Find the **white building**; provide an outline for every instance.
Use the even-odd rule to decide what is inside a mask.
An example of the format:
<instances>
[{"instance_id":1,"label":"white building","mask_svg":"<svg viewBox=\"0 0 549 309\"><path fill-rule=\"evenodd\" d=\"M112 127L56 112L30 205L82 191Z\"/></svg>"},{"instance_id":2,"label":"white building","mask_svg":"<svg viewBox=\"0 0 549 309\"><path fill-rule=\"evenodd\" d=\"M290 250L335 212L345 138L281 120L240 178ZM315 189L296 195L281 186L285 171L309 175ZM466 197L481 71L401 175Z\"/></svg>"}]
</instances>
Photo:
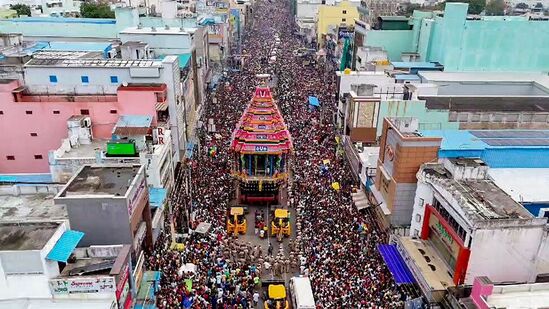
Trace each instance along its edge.
<instances>
[{"instance_id":1,"label":"white building","mask_svg":"<svg viewBox=\"0 0 549 309\"><path fill-rule=\"evenodd\" d=\"M175 164L172 160L171 137L171 132L163 127L151 128L150 123L150 116L126 116L122 115L113 131L113 136L116 136L117 140L102 140L94 139L88 134L82 137L80 133L80 141L76 142L72 140L79 137L71 131L71 123L87 117L81 116L73 116L69 121L69 138L63 140L60 147L49 154L50 171L54 182L66 183L83 164L118 163L127 163L144 165L145 169L147 185L152 188L163 188L169 190L174 182L173 177ZM109 148L118 146L121 141L126 147L133 142L135 150L134 154L110 153ZM149 120L140 127L133 126L129 127L124 123L136 121L126 121L127 118L144 118Z\"/></svg>"},{"instance_id":2,"label":"white building","mask_svg":"<svg viewBox=\"0 0 549 309\"><path fill-rule=\"evenodd\" d=\"M14 309L41 308L103 308L108 309L119 304L131 303L130 287L129 246L93 247L74 250L82 236L80 232L68 230L67 222L25 222L7 223L0 223L0 307ZM102 264L100 271L94 266ZM76 259L69 258L73 254ZM109 267L104 267L108 263Z\"/></svg>"},{"instance_id":3,"label":"white building","mask_svg":"<svg viewBox=\"0 0 549 309\"><path fill-rule=\"evenodd\" d=\"M426 297L431 301L439 301L448 287L463 284L472 284L475 277L483 275L489 276L495 282L534 282L537 276L549 271L547 266L548 242L546 230L547 219L535 217L497 186L493 181L486 179L488 167L479 159L445 159L440 163L429 163L422 165L417 175L418 180L411 224L411 237L399 237L397 246Z\"/></svg>"},{"instance_id":4,"label":"white building","mask_svg":"<svg viewBox=\"0 0 549 309\"><path fill-rule=\"evenodd\" d=\"M24 70L25 74L25 86L31 94L78 94L95 95L115 94L120 86L134 83L141 84L147 83L156 84L165 84L167 88L167 99L173 148L173 161L177 162L184 151L186 145L185 132L186 128L184 104L180 104L182 100L182 91L180 83L180 73L177 56L167 56L161 60L129 60L107 59L68 59L44 58L39 55L25 64Z\"/></svg>"}]
</instances>

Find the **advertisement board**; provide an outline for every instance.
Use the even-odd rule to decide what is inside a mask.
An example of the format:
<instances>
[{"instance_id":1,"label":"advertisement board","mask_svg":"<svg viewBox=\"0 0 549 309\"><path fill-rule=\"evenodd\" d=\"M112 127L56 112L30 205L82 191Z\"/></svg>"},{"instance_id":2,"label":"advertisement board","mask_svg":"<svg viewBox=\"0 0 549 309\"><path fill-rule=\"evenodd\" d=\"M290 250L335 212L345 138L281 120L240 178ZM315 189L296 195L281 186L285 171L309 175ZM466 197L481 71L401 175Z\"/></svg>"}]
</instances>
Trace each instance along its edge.
<instances>
[{"instance_id":1,"label":"advertisement board","mask_svg":"<svg viewBox=\"0 0 549 309\"><path fill-rule=\"evenodd\" d=\"M52 295L61 295L89 293L111 293L115 292L116 287L114 277L94 277L90 278L71 278L53 279L49 280L49 284Z\"/></svg>"}]
</instances>

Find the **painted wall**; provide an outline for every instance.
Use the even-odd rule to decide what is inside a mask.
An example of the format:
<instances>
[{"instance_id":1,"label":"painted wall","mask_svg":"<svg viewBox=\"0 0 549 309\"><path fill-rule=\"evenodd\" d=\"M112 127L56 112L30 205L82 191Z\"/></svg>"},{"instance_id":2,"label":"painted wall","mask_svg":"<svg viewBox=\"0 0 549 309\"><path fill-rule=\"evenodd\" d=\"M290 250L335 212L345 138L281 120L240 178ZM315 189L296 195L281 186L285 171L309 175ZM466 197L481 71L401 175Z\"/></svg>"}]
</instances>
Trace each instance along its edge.
<instances>
[{"instance_id":1,"label":"painted wall","mask_svg":"<svg viewBox=\"0 0 549 309\"><path fill-rule=\"evenodd\" d=\"M321 42L322 33L327 33L330 26L338 26L342 24L349 26L354 25L354 19L359 19L359 15L357 7L348 1L343 1L336 6L332 6L324 5L320 6L318 10L317 33L317 42ZM347 12L344 15L343 11Z\"/></svg>"},{"instance_id":2,"label":"painted wall","mask_svg":"<svg viewBox=\"0 0 549 309\"><path fill-rule=\"evenodd\" d=\"M188 53L192 53L193 45L191 38L191 34L187 32L174 32L171 29L169 33L163 33L164 29L157 29L158 33L134 33L135 28L131 28L124 31L119 34L120 40L124 43L131 41L140 41L148 44L150 49L154 51L156 56L163 55L176 55Z\"/></svg>"},{"instance_id":3,"label":"painted wall","mask_svg":"<svg viewBox=\"0 0 549 309\"><path fill-rule=\"evenodd\" d=\"M401 61L401 52L409 52L413 51L412 45L413 31L411 30L371 30L373 31L368 31L363 44L364 46L379 47L384 48L387 52L390 61Z\"/></svg>"},{"instance_id":4,"label":"painted wall","mask_svg":"<svg viewBox=\"0 0 549 309\"><path fill-rule=\"evenodd\" d=\"M436 61L442 63L445 67L445 71L543 71L549 70L549 45L544 42L549 42L549 21L530 21L522 17L486 17L482 20L466 20L468 5L463 3L446 3L444 17L433 16L428 13L415 11L411 21L414 26L414 30L406 31L382 30L372 30L367 32L364 46L374 46L383 47L388 53L390 61L399 60L402 52L418 52L422 61Z\"/></svg>"},{"instance_id":5,"label":"painted wall","mask_svg":"<svg viewBox=\"0 0 549 309\"><path fill-rule=\"evenodd\" d=\"M439 110L428 110L425 106L425 101L423 100L410 101L402 100L389 100L381 102L379 110L379 116L377 120L377 136L381 136L383 119L386 117L413 117L418 119L419 123L419 130L437 130L437 128L444 129L459 129L459 122L449 122L449 111L445 110L437 111Z\"/></svg>"},{"instance_id":6,"label":"painted wall","mask_svg":"<svg viewBox=\"0 0 549 309\"><path fill-rule=\"evenodd\" d=\"M110 102L15 102L11 90L19 86L18 82L14 82L0 90L0 110L4 112L0 117L0 131L12 133L0 135L0 161L0 173L49 173L48 152L59 148L62 140L68 136L67 119L73 115L81 115L81 109L88 109L92 120L92 131L95 138L110 138L112 130L119 116L125 114L132 115L151 115L155 117L153 121L156 123L156 97L154 93L143 91L120 91L116 97L116 101ZM7 160L6 156L15 156L15 160ZM35 159L33 155L42 155L42 159ZM37 133L36 137L30 136L30 133ZM116 110L117 114L111 114L111 110ZM32 114L26 114L26 111L32 111ZM59 110L59 114L52 113Z\"/></svg>"},{"instance_id":7,"label":"painted wall","mask_svg":"<svg viewBox=\"0 0 549 309\"><path fill-rule=\"evenodd\" d=\"M532 276L536 271L536 258L538 254L538 247L540 244L544 233L542 225L534 227L520 226L512 228L500 228L476 230L473 234L471 245L471 253L465 279L465 284L472 284L475 277L480 276L488 276L493 282L514 281L528 281L532 280Z\"/></svg>"}]
</instances>

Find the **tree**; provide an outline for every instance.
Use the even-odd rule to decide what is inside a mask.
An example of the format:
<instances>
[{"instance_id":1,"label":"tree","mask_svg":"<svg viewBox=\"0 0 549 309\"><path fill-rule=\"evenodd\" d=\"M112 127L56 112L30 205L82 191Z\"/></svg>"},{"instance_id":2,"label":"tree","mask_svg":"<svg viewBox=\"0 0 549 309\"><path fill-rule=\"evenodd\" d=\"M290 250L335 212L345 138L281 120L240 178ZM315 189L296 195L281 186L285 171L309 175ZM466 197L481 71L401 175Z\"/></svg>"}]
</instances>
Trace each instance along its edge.
<instances>
[{"instance_id":1,"label":"tree","mask_svg":"<svg viewBox=\"0 0 549 309\"><path fill-rule=\"evenodd\" d=\"M526 3L522 2L520 3L518 3L515 8L519 9L524 10L528 9L529 7Z\"/></svg>"},{"instance_id":2,"label":"tree","mask_svg":"<svg viewBox=\"0 0 549 309\"><path fill-rule=\"evenodd\" d=\"M13 5L10 5L10 9L16 10L18 15L22 15L31 16L31 11L29 6L24 4L17 4Z\"/></svg>"},{"instance_id":3,"label":"tree","mask_svg":"<svg viewBox=\"0 0 549 309\"><path fill-rule=\"evenodd\" d=\"M476 15L481 13L485 8L486 4L486 0L448 0L443 4L450 2L458 2L467 3L469 4L468 9L468 14L474 14Z\"/></svg>"},{"instance_id":4,"label":"tree","mask_svg":"<svg viewBox=\"0 0 549 309\"><path fill-rule=\"evenodd\" d=\"M115 13L111 10L109 5L104 3L99 3L83 2L80 7L80 11L81 17L88 18L115 18Z\"/></svg>"},{"instance_id":5,"label":"tree","mask_svg":"<svg viewBox=\"0 0 549 309\"><path fill-rule=\"evenodd\" d=\"M491 0L486 6L485 10L486 14L486 15L493 16L500 16L504 15L505 5L504 1L502 0Z\"/></svg>"}]
</instances>

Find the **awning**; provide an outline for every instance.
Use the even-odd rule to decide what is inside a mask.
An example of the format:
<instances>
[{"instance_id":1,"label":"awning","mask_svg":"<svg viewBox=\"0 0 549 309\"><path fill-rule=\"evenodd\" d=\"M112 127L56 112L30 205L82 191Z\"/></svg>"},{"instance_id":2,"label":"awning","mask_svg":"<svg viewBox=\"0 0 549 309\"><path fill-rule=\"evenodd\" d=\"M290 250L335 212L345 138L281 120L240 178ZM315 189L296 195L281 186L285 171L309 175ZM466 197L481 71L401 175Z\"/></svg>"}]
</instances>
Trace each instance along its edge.
<instances>
[{"instance_id":1,"label":"awning","mask_svg":"<svg viewBox=\"0 0 549 309\"><path fill-rule=\"evenodd\" d=\"M168 108L168 103L166 102L157 102L155 105L155 110L158 111L166 111Z\"/></svg>"},{"instance_id":2,"label":"awning","mask_svg":"<svg viewBox=\"0 0 549 309\"><path fill-rule=\"evenodd\" d=\"M47 259L55 261L62 262L66 263L70 255L74 250L79 242L83 238L84 234L83 232L71 230L66 230L56 243L52 249L47 255Z\"/></svg>"},{"instance_id":3,"label":"awning","mask_svg":"<svg viewBox=\"0 0 549 309\"><path fill-rule=\"evenodd\" d=\"M415 280L410 270L406 264L405 264L404 260L398 251L395 245L383 244L378 245L378 249L390 271L394 279L397 284L408 284L415 283Z\"/></svg>"},{"instance_id":4,"label":"awning","mask_svg":"<svg viewBox=\"0 0 549 309\"><path fill-rule=\"evenodd\" d=\"M191 58L191 54L189 53L185 53L187 54L179 54L178 57L179 63L179 67L182 69L186 67L189 62L190 58Z\"/></svg>"},{"instance_id":5,"label":"awning","mask_svg":"<svg viewBox=\"0 0 549 309\"><path fill-rule=\"evenodd\" d=\"M308 97L309 105L316 106L316 107L320 106L320 103L317 97L311 96Z\"/></svg>"},{"instance_id":6,"label":"awning","mask_svg":"<svg viewBox=\"0 0 549 309\"><path fill-rule=\"evenodd\" d=\"M367 208L371 205L370 204L365 193L362 190L356 193L351 193L353 202L357 208L357 210L361 210L362 209Z\"/></svg>"}]
</instances>

